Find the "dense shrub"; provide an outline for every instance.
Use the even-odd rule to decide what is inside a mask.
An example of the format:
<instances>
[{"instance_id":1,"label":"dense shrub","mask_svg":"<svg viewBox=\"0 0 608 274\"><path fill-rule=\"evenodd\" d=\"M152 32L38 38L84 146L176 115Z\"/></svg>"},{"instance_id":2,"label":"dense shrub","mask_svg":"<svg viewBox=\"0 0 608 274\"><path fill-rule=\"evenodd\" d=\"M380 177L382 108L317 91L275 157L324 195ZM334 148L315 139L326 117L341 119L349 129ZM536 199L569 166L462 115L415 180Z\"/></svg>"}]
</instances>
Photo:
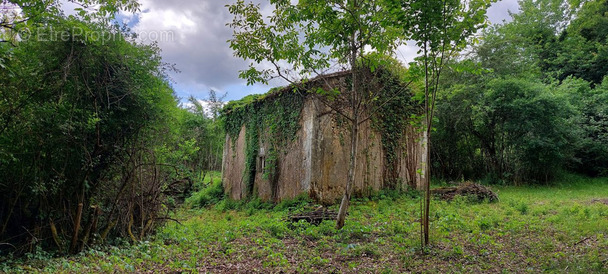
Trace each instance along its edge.
<instances>
[{"instance_id":1,"label":"dense shrub","mask_svg":"<svg viewBox=\"0 0 608 274\"><path fill-rule=\"evenodd\" d=\"M575 132L577 141L572 143L574 150L574 158L568 163L568 168L573 171L592 176L604 176L608 175L608 77L606 77L601 85L592 89L589 83L583 80L570 78L566 79L558 88L559 94L563 96L565 100L576 109L575 115L570 116L570 120L574 126L571 130Z\"/></svg>"},{"instance_id":2,"label":"dense shrub","mask_svg":"<svg viewBox=\"0 0 608 274\"><path fill-rule=\"evenodd\" d=\"M185 150L174 144L180 141L171 125L179 111L172 90L166 80L158 48L131 42L119 28L101 23L86 23L73 19L58 18L32 29L32 37L49 37L55 33L70 34L66 39L33 39L20 41L16 46L1 42L0 99L0 210L0 244L0 252L22 253L38 249L74 252L116 236L137 240L144 238L162 220L172 201L187 192L192 183L174 163L173 152ZM103 35L104 39L93 39L94 35Z\"/></svg>"},{"instance_id":3,"label":"dense shrub","mask_svg":"<svg viewBox=\"0 0 608 274\"><path fill-rule=\"evenodd\" d=\"M197 192L193 193L191 197L187 199L187 204L193 207L199 207L201 208L216 204L225 198L224 189L220 180L215 180L212 184L205 187L201 190Z\"/></svg>"},{"instance_id":4,"label":"dense shrub","mask_svg":"<svg viewBox=\"0 0 608 274\"><path fill-rule=\"evenodd\" d=\"M504 80L498 79L479 85L457 86L445 91L437 108L437 132L434 132L432 149L435 157L434 164L440 175L446 178L481 178L485 176L499 180L522 182L547 181L553 178L572 156L573 148L570 144L574 139L568 118L573 112L570 106L562 103L560 98L550 93L547 86L517 79Z\"/></svg>"}]
</instances>

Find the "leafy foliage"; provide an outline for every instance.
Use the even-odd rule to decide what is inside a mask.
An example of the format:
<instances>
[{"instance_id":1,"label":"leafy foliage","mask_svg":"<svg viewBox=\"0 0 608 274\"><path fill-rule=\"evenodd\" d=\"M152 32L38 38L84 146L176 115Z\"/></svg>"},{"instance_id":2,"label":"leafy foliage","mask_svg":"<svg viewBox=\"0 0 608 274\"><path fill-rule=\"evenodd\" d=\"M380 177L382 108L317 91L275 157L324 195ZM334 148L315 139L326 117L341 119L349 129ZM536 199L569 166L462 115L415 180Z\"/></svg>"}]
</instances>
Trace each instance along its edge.
<instances>
[{"instance_id":1,"label":"leafy foliage","mask_svg":"<svg viewBox=\"0 0 608 274\"><path fill-rule=\"evenodd\" d=\"M481 69L480 73L467 73L464 78L455 71L448 72L442 85L448 89L442 94L438 107L439 122L432 149L438 159L432 163L442 177L452 179L485 178L490 182L548 182L563 170L569 170L595 176L603 174L608 166L604 157L606 148L602 140L606 129L604 114L605 88L600 84L605 76L602 48L607 35L599 25L605 20L605 1L571 1L566 4L562 1L547 0L531 1L520 1L521 13L512 15L513 20L494 27L485 32L481 43L469 58L457 63L476 62Z\"/></svg>"},{"instance_id":2,"label":"leafy foliage","mask_svg":"<svg viewBox=\"0 0 608 274\"><path fill-rule=\"evenodd\" d=\"M216 174L212 173L209 175L210 179L207 183L203 182L204 185L200 186L201 189L199 191L192 193L194 194L185 201L192 207L196 207L201 208L216 204L225 198L224 190L222 184L221 178L221 174Z\"/></svg>"},{"instance_id":3,"label":"leafy foliage","mask_svg":"<svg viewBox=\"0 0 608 274\"><path fill-rule=\"evenodd\" d=\"M455 176L478 172L484 169L491 178L515 182L530 181L545 181L554 177L559 170L568 160L572 152L570 144L574 137L571 131L567 130L567 118L573 113L568 107L560 103L560 99L547 92L545 87L525 80L496 80L486 83L482 90L479 86L457 87L443 95L447 99L439 105L439 119L440 123L435 150L441 161L455 166L447 166L445 172L461 172ZM457 117L448 113L460 113ZM468 154L470 158L458 158ZM457 140L457 142L451 142L447 140Z\"/></svg>"},{"instance_id":4,"label":"leafy foliage","mask_svg":"<svg viewBox=\"0 0 608 274\"><path fill-rule=\"evenodd\" d=\"M195 141L178 139L179 125L171 125L175 120L180 121L176 99L166 79L158 48L133 42L120 28L101 22L92 23L71 18L47 18L46 24L31 29L33 35L44 38L60 32L67 37L60 39L32 39L20 41L17 45L1 43L2 63L0 91L0 172L4 174L0 180L0 242L9 244L0 246L0 251L18 254L36 250L56 250L62 253L75 252L118 236L138 240L153 232L156 225L161 223L168 209L184 199L192 185L192 180L181 164L188 161L198 149Z\"/></svg>"},{"instance_id":5,"label":"leafy foliage","mask_svg":"<svg viewBox=\"0 0 608 274\"><path fill-rule=\"evenodd\" d=\"M570 78L566 79L557 88L557 92L575 109L575 113L571 116L569 120L574 126L572 129L576 135L576 139L572 142L574 151L574 156L568 164L568 169L592 176L605 176L608 172L608 144L607 140L608 126L608 95L607 76L601 86L597 86L593 89L589 88L589 83L583 80Z\"/></svg>"}]
</instances>

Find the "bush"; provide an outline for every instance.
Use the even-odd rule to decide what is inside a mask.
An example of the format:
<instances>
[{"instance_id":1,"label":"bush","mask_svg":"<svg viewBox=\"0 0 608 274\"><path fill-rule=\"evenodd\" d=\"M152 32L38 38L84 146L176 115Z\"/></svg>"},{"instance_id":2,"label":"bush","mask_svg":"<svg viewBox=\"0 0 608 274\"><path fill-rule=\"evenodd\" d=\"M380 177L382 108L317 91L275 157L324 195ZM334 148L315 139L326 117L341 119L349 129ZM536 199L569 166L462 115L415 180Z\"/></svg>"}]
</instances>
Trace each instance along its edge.
<instances>
[{"instance_id":1,"label":"bush","mask_svg":"<svg viewBox=\"0 0 608 274\"><path fill-rule=\"evenodd\" d=\"M185 201L189 206L197 208L201 208L216 204L223 200L225 197L224 193L224 189L221 181L217 180L212 183L212 184L207 186L201 190L195 193Z\"/></svg>"},{"instance_id":2,"label":"bush","mask_svg":"<svg viewBox=\"0 0 608 274\"><path fill-rule=\"evenodd\" d=\"M48 35L52 33L70 34L69 40L25 39L13 45L0 45L0 125L0 199L0 252L7 250L19 254L39 247L46 251L56 250L60 253L78 252L84 248L117 237L128 237L133 240L141 239L150 234L163 218L171 199L176 200L188 188L190 180L181 175L172 162L164 160L169 152L161 148L173 141L174 113L179 109L172 90L166 78L158 47L131 42L119 29L102 22L88 23L72 18L54 18L30 29L32 35ZM108 39L86 39L93 34L101 34ZM80 34L73 33L74 28L81 30Z\"/></svg>"},{"instance_id":3,"label":"bush","mask_svg":"<svg viewBox=\"0 0 608 274\"><path fill-rule=\"evenodd\" d=\"M270 202L265 201L267 202L262 201L259 197L256 197L246 203L244 207L249 211L264 210L268 210L273 208L274 204Z\"/></svg>"},{"instance_id":4,"label":"bush","mask_svg":"<svg viewBox=\"0 0 608 274\"><path fill-rule=\"evenodd\" d=\"M554 178L574 153L572 143L577 139L572 129L572 121L568 119L575 112L571 105L562 103L565 99L550 92L549 86L523 79L496 79L486 83L456 86L444 92L437 108L437 131L433 133L433 166L439 176L448 179L471 179L490 178L494 182L510 181L515 182L545 182Z\"/></svg>"},{"instance_id":5,"label":"bush","mask_svg":"<svg viewBox=\"0 0 608 274\"><path fill-rule=\"evenodd\" d=\"M286 199L282 201L275 206L275 209L280 211L285 210L289 210L293 211L297 210L302 209L309 205L313 202L309 196L305 194L302 194L292 199Z\"/></svg>"},{"instance_id":6,"label":"bush","mask_svg":"<svg viewBox=\"0 0 608 274\"><path fill-rule=\"evenodd\" d=\"M569 118L575 126L572 130L576 132L577 140L573 144L575 151L574 157L570 162L568 167L573 171L592 176L604 176L608 175L608 77L606 77L601 86L597 86L593 89L589 88L589 83L583 80L567 78L558 88L558 92L564 95L568 100L576 109L575 115Z\"/></svg>"}]
</instances>

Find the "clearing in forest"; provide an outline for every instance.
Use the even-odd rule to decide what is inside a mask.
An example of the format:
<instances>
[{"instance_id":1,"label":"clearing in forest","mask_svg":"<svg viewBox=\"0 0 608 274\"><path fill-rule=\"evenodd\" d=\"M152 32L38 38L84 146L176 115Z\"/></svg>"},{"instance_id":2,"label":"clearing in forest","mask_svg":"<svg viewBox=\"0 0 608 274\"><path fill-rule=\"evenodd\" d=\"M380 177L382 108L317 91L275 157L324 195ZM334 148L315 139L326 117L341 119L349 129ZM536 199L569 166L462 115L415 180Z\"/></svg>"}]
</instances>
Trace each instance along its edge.
<instances>
[{"instance_id":1,"label":"clearing in forest","mask_svg":"<svg viewBox=\"0 0 608 274\"><path fill-rule=\"evenodd\" d=\"M46 260L27 259L15 269L0 265L0 270L13 270L52 272L114 272L183 271L225 273L246 272L415 272L426 271L499 272L505 270L512 272L603 272L608 265L608 211L608 205L599 201L608 200L608 179L584 179L571 176L567 182L551 186L523 187L494 187L501 201L495 203L473 203L460 197L449 202L433 199L431 213L431 247L427 250L420 250L420 203L415 194L383 193L368 199L356 201L343 229L336 231L334 221L324 221L317 226L303 221L293 224L285 221L290 211L301 210L311 207L301 200L285 201L271 209L269 205L256 200L241 204L225 200L205 209L181 211L176 217L181 220L181 224L171 223L162 228L157 235L147 241L130 246L100 248L75 257Z\"/></svg>"}]
</instances>

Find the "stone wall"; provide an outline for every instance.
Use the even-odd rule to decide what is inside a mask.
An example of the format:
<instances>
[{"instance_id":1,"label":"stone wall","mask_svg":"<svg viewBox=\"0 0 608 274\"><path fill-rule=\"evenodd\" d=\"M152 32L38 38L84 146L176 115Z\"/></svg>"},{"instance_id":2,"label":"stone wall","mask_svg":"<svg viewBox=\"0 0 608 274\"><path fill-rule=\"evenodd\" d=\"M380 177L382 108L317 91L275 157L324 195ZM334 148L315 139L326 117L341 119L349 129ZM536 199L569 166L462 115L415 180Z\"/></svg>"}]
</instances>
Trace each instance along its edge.
<instances>
[{"instance_id":1,"label":"stone wall","mask_svg":"<svg viewBox=\"0 0 608 274\"><path fill-rule=\"evenodd\" d=\"M258 144L260 148L256 161L256 171L253 192L264 201L277 201L287 198L293 198L300 194L309 192L310 187L311 175L313 171L311 167L312 161L312 141L314 137L313 124L315 117L315 111L311 100L306 100L302 110L299 123L300 127L296 134L295 140L279 152L275 174L265 176L263 170L268 155L269 145L262 141ZM223 182L225 191L231 199L239 200L247 195L246 183L244 180L246 143L245 139L246 129L244 125L235 143L228 135L225 142L223 165ZM259 138L264 141L267 138Z\"/></svg>"}]
</instances>

